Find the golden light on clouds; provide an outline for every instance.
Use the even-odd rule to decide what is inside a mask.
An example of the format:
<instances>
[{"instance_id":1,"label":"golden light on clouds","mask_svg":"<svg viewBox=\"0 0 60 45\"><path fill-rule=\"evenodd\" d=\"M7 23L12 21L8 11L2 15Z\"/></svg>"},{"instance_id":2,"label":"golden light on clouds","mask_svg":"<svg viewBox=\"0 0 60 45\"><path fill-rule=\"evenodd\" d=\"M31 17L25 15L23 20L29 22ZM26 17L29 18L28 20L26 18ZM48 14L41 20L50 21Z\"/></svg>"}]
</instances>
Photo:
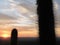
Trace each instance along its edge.
<instances>
[{"instance_id":1,"label":"golden light on clouds","mask_svg":"<svg viewBox=\"0 0 60 45\"><path fill-rule=\"evenodd\" d=\"M23 32L19 32L18 35L20 37L39 37L39 36L38 32L32 31L21 31Z\"/></svg>"},{"instance_id":2,"label":"golden light on clouds","mask_svg":"<svg viewBox=\"0 0 60 45\"><path fill-rule=\"evenodd\" d=\"M60 28L55 28L56 37L60 37Z\"/></svg>"},{"instance_id":3,"label":"golden light on clouds","mask_svg":"<svg viewBox=\"0 0 60 45\"><path fill-rule=\"evenodd\" d=\"M38 32L35 31L20 31L20 32L18 32L18 37L37 37L40 36L38 35ZM11 37L11 31L7 31L7 32L5 32L3 31L1 34L0 37L7 38L7 37ZM4 32L4 33L3 33Z\"/></svg>"},{"instance_id":4,"label":"golden light on clouds","mask_svg":"<svg viewBox=\"0 0 60 45\"><path fill-rule=\"evenodd\" d=\"M17 6L17 8L16 8L19 12L23 14L24 13L28 13L30 11L25 8L21 6Z\"/></svg>"},{"instance_id":5,"label":"golden light on clouds","mask_svg":"<svg viewBox=\"0 0 60 45\"><path fill-rule=\"evenodd\" d=\"M38 30L34 28L29 27L31 28L27 27L23 26L25 27L16 27L16 28L18 32L18 37L38 37L39 35L38 34ZM11 34L13 27L9 27L2 29L1 27L0 30L0 37L5 37L3 38L10 37L11 37Z\"/></svg>"}]
</instances>

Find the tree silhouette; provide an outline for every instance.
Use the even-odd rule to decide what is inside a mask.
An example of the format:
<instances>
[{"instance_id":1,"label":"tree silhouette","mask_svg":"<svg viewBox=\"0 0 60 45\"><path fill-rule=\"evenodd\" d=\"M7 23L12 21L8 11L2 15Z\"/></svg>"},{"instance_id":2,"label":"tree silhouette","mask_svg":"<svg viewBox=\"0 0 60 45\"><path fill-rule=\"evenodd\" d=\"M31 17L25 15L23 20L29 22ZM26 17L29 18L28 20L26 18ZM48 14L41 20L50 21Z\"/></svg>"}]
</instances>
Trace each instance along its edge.
<instances>
[{"instance_id":1,"label":"tree silhouette","mask_svg":"<svg viewBox=\"0 0 60 45\"><path fill-rule=\"evenodd\" d=\"M17 45L17 30L15 29L13 29L11 33L11 45Z\"/></svg>"},{"instance_id":2,"label":"tree silhouette","mask_svg":"<svg viewBox=\"0 0 60 45\"><path fill-rule=\"evenodd\" d=\"M40 33L39 31L40 37L40 45L56 45L55 30L55 24L54 20L53 7L52 0L37 0L37 12L39 20L39 29Z\"/></svg>"}]
</instances>

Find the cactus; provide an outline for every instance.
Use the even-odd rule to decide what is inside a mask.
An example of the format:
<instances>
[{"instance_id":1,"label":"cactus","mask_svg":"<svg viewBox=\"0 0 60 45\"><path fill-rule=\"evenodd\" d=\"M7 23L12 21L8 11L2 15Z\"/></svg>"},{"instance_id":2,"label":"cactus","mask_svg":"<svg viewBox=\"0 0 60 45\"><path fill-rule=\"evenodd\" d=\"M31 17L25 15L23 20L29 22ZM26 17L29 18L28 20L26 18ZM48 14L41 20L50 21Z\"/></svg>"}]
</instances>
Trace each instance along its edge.
<instances>
[{"instance_id":1,"label":"cactus","mask_svg":"<svg viewBox=\"0 0 60 45\"><path fill-rule=\"evenodd\" d=\"M54 20L53 7L52 0L37 0L37 12L39 20L39 28L40 40L40 45L56 45L55 30L55 22L54 21L56 20Z\"/></svg>"},{"instance_id":2,"label":"cactus","mask_svg":"<svg viewBox=\"0 0 60 45\"><path fill-rule=\"evenodd\" d=\"M17 45L17 30L15 29L13 29L11 35L11 45Z\"/></svg>"}]
</instances>

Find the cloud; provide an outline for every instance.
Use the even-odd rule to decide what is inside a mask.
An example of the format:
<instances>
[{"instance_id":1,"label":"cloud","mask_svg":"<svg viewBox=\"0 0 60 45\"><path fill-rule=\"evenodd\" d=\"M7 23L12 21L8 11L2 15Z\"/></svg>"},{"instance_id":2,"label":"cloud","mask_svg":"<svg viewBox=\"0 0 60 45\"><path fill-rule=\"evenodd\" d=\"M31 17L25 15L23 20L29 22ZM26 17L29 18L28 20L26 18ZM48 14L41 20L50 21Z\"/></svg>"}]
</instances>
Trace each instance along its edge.
<instances>
[{"instance_id":1,"label":"cloud","mask_svg":"<svg viewBox=\"0 0 60 45\"><path fill-rule=\"evenodd\" d=\"M15 19L16 18L19 21L9 22L9 25L16 25L16 26L19 26L18 24L20 24L20 26L25 26L25 25L35 25L35 21L36 19L35 16L32 16L36 14L31 13L31 11L26 8L24 8L24 6L18 6L18 5L16 5L16 3L15 3L16 1L15 0L8 0L8 2L7 2L9 4L9 7L11 7L11 9L9 8L9 9L0 9L0 13L6 14L4 16L10 16L8 17L9 18L9 17L13 17ZM8 25L7 23L8 22L3 20L4 22L0 22L0 24L7 24ZM17 10L17 8L19 9ZM23 4L25 4L23 3ZM20 10L20 12L19 11ZM26 13L24 14L24 13ZM22 0L21 0L22 1ZM11 5L10 5L11 4ZM15 6L16 6L16 7ZM30 16L29 15L30 15ZM3 16L2 16L3 17ZM8 20L8 19L7 20ZM13 20L13 19L12 19ZM10 21L10 20L9 20ZM14 24L13 24L14 23Z\"/></svg>"},{"instance_id":2,"label":"cloud","mask_svg":"<svg viewBox=\"0 0 60 45\"><path fill-rule=\"evenodd\" d=\"M54 9L57 10L59 9L59 6L57 2L54 2Z\"/></svg>"},{"instance_id":3,"label":"cloud","mask_svg":"<svg viewBox=\"0 0 60 45\"><path fill-rule=\"evenodd\" d=\"M8 1L16 5L22 2L18 2L15 0L10 0Z\"/></svg>"},{"instance_id":4,"label":"cloud","mask_svg":"<svg viewBox=\"0 0 60 45\"><path fill-rule=\"evenodd\" d=\"M14 2L14 0L9 0L10 2Z\"/></svg>"}]
</instances>

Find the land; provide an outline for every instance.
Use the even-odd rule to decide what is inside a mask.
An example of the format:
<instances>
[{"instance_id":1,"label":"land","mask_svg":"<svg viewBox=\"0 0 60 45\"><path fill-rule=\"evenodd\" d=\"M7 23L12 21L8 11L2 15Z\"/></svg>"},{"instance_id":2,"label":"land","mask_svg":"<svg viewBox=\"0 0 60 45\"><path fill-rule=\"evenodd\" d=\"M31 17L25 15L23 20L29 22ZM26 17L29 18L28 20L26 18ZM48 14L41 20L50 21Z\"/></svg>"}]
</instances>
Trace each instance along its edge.
<instances>
[{"instance_id":1,"label":"land","mask_svg":"<svg viewBox=\"0 0 60 45\"><path fill-rule=\"evenodd\" d=\"M18 42L17 45L39 45L39 39L37 38L18 38ZM0 45L11 45L10 42L11 44L10 38L4 40L0 38Z\"/></svg>"},{"instance_id":2,"label":"land","mask_svg":"<svg viewBox=\"0 0 60 45\"><path fill-rule=\"evenodd\" d=\"M18 42L17 45L40 45L39 39L37 38L18 38ZM11 44L10 38L6 39L4 39L0 38L0 45L11 45L10 42ZM57 45L60 45L60 38L56 38L56 41Z\"/></svg>"}]
</instances>

